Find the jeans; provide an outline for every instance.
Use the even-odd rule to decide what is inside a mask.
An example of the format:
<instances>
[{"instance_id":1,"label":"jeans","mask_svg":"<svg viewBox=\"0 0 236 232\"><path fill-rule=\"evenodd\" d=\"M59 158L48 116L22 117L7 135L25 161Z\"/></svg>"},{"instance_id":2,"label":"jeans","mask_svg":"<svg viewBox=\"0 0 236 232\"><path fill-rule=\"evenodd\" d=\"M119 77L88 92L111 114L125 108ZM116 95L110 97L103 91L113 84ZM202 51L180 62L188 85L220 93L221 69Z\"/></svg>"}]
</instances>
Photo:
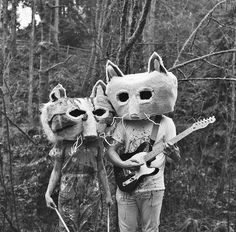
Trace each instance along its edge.
<instances>
[{"instance_id":1,"label":"jeans","mask_svg":"<svg viewBox=\"0 0 236 232\"><path fill-rule=\"evenodd\" d=\"M141 223L142 232L158 232L159 230L160 219L160 215L164 193L164 190L139 193L133 193L131 194L125 193L117 189L116 196L117 203L118 207L118 211L119 223L120 232L137 232Z\"/></svg>"}]
</instances>

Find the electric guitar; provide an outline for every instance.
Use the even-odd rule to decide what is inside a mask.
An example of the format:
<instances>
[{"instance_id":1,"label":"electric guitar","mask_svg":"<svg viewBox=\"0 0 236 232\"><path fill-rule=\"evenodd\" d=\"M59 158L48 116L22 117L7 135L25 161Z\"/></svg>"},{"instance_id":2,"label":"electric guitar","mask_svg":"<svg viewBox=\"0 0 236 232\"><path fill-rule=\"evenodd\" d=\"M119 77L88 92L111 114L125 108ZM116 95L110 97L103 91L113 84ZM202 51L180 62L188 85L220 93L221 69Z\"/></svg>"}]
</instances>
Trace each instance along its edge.
<instances>
[{"instance_id":1,"label":"electric guitar","mask_svg":"<svg viewBox=\"0 0 236 232\"><path fill-rule=\"evenodd\" d=\"M126 192L131 192L135 190L144 177L151 175L155 175L159 170L158 168L152 166L152 162L150 165L150 160L154 163L163 163L165 159L165 155L163 153L164 148L164 144L161 142L155 145L152 151L148 152L145 151L149 144L148 142L144 142L138 147L136 151L129 153L121 154L120 157L123 161L133 158L132 159L138 160L142 164L137 171L130 171L114 165L114 174L116 182L120 190ZM169 143L174 144L176 143L194 131L204 128L209 124L215 122L215 116L205 119L201 120L195 123L190 127L179 134L170 140Z\"/></svg>"}]
</instances>

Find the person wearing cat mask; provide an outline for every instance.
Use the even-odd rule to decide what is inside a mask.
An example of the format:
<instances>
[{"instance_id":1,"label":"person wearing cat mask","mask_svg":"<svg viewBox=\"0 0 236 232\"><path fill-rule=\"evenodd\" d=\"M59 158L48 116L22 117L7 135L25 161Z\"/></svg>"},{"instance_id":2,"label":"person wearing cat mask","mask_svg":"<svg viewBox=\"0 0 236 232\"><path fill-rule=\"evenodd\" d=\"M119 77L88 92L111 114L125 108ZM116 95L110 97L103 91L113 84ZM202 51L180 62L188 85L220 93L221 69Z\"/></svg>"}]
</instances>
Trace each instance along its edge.
<instances>
[{"instance_id":1,"label":"person wearing cat mask","mask_svg":"<svg viewBox=\"0 0 236 232\"><path fill-rule=\"evenodd\" d=\"M50 92L50 101L44 105L41 111L41 120L43 129L48 139L54 145L49 154L54 161L54 165L45 196L47 206L53 209L57 208L52 197L53 192L58 182L60 182L60 187L58 201L58 209L66 225L60 219L58 231L63 232L67 231L66 226L72 231L96 231L96 226L95 219L98 215L96 214L101 210L100 197L99 180L103 187L105 194L105 200L108 205L112 205L112 200L106 171L103 162L104 147L103 140L98 135L103 134L113 117L112 108L105 94L105 85L99 80L95 85L90 97L82 98L70 98L66 96L66 91L60 83Z\"/></svg>"},{"instance_id":2,"label":"person wearing cat mask","mask_svg":"<svg viewBox=\"0 0 236 232\"><path fill-rule=\"evenodd\" d=\"M159 232L160 216L165 187L164 182L164 171L166 160L175 160L176 162L180 159L178 147L167 142L176 136L176 128L172 119L163 114L173 111L177 96L177 78L164 67L161 57L155 51L150 58L148 64L148 71L143 73L124 75L120 69L110 61L107 62L106 69L107 86L106 93L120 120L113 134L113 143L108 150L108 156L110 160L114 165L115 178L118 186L116 194L120 232L136 232L141 221L142 232ZM157 144L161 144L163 148L161 153L151 160L140 159L141 155L146 156L147 151L155 148ZM147 170L155 170L147 175L144 172L139 178L140 170L144 168L144 165ZM126 154L129 159L124 158ZM125 182L122 177L126 177Z\"/></svg>"}]
</instances>

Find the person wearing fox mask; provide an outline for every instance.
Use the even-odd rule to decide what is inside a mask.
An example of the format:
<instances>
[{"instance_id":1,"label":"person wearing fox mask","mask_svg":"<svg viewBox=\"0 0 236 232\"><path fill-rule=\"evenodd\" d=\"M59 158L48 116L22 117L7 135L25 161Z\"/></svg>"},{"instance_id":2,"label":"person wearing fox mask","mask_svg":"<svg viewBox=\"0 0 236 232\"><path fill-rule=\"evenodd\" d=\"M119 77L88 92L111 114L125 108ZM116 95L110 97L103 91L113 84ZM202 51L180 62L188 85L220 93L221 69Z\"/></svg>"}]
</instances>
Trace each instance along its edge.
<instances>
[{"instance_id":1,"label":"person wearing fox mask","mask_svg":"<svg viewBox=\"0 0 236 232\"><path fill-rule=\"evenodd\" d=\"M116 181L118 186L116 194L120 232L136 232L141 221L142 232L159 232L159 227L160 215L165 186L164 183L164 169L166 160L172 160L179 161L179 149L174 145L167 142L176 136L176 129L173 120L163 114L173 111L177 96L177 79L173 74L167 71L163 64L161 57L155 51L150 58L148 64L148 71L144 73L124 75L118 67L110 61L107 62L106 69L107 86L106 93L117 114L121 119L116 128L113 135L114 144L108 148L108 156L114 165L114 172ZM151 160L147 159L147 149L154 149L158 144L162 144L162 152L156 156L155 152Z\"/></svg>"},{"instance_id":2,"label":"person wearing fox mask","mask_svg":"<svg viewBox=\"0 0 236 232\"><path fill-rule=\"evenodd\" d=\"M66 90L59 84L54 88L50 94L50 101L43 106L41 114L41 120L43 129L48 138L54 145L49 154L54 159L54 167L52 171L45 197L47 206L55 209L56 206L51 196L56 185L60 180L60 186L58 202L58 208L66 225L70 231L94 231L94 219L99 208L100 201L98 179L102 183L106 196L105 200L108 205L112 204L112 200L105 168L103 162L103 144L102 139L97 136L103 132L111 121L113 116L113 110L104 93L105 84L100 81L95 85L90 98L68 98L66 95ZM67 231L60 219L59 226L59 232Z\"/></svg>"}]
</instances>

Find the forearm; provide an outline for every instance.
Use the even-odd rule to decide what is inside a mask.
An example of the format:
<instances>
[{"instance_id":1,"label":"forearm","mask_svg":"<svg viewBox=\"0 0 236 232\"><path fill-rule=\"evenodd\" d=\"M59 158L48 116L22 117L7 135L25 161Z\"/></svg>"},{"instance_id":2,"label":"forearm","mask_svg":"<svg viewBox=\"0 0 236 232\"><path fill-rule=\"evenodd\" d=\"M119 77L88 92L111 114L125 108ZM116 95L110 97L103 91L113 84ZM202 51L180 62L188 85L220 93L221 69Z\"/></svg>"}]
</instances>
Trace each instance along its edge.
<instances>
[{"instance_id":1,"label":"forearm","mask_svg":"<svg viewBox=\"0 0 236 232\"><path fill-rule=\"evenodd\" d=\"M46 192L46 194L49 194L51 196L60 178L60 173L56 172L53 170L50 177L48 185Z\"/></svg>"},{"instance_id":2,"label":"forearm","mask_svg":"<svg viewBox=\"0 0 236 232\"><path fill-rule=\"evenodd\" d=\"M46 194L47 194L51 195L53 192L53 191L55 188L59 180L60 176L59 174L54 172L54 169L51 174L50 178L46 192Z\"/></svg>"},{"instance_id":3,"label":"forearm","mask_svg":"<svg viewBox=\"0 0 236 232\"><path fill-rule=\"evenodd\" d=\"M98 176L100 180L106 195L107 196L111 196L111 195L108 179L107 174L105 169L101 170L98 172Z\"/></svg>"},{"instance_id":4,"label":"forearm","mask_svg":"<svg viewBox=\"0 0 236 232\"><path fill-rule=\"evenodd\" d=\"M124 165L124 163L120 158L117 152L116 151L116 147L109 147L107 154L108 154L109 161L111 162L116 166L123 167Z\"/></svg>"},{"instance_id":5,"label":"forearm","mask_svg":"<svg viewBox=\"0 0 236 232\"><path fill-rule=\"evenodd\" d=\"M54 168L53 169L50 177L49 182L46 193L46 195L47 193L50 197L57 184L60 179L61 173L61 161L59 160L55 160Z\"/></svg>"}]
</instances>

